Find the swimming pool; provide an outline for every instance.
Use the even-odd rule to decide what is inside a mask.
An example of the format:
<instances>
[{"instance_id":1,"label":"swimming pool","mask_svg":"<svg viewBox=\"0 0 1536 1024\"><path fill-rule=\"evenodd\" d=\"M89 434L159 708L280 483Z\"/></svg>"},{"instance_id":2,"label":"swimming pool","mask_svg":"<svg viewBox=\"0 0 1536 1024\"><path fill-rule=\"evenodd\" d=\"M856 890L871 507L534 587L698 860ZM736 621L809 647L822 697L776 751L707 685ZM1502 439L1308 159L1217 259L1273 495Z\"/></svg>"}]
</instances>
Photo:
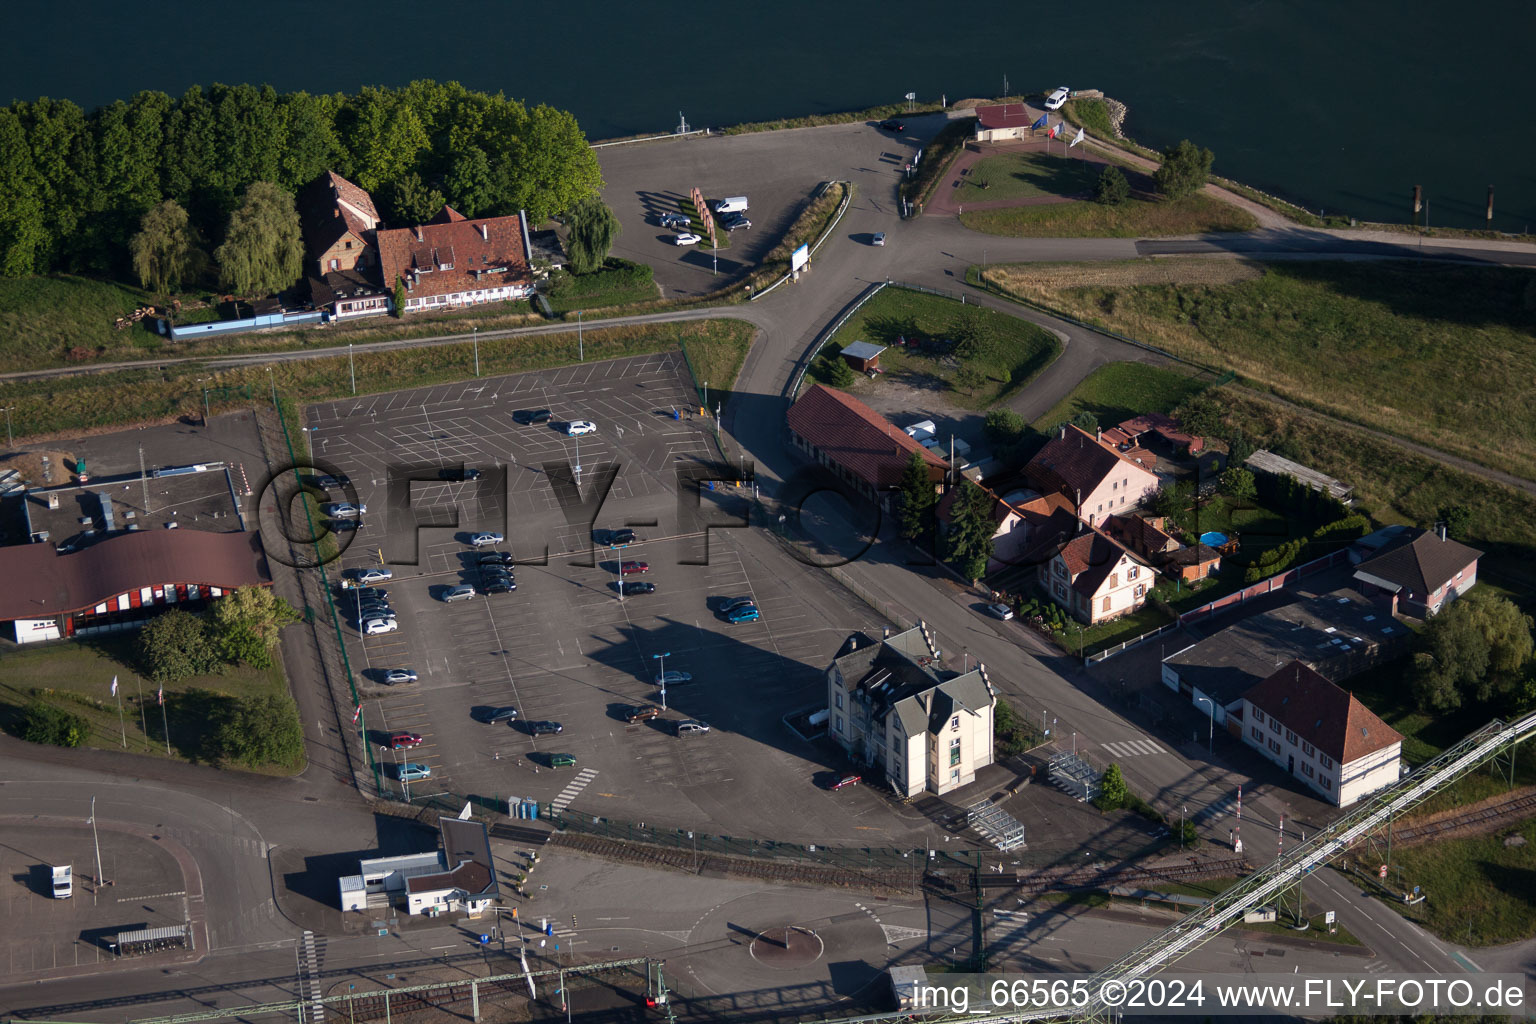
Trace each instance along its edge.
<instances>
[{"instance_id":1,"label":"swimming pool","mask_svg":"<svg viewBox=\"0 0 1536 1024\"><path fill-rule=\"evenodd\" d=\"M1212 531L1202 534L1199 538L1199 542L1207 546L1214 547L1219 547L1227 543L1228 537L1220 532Z\"/></svg>"}]
</instances>

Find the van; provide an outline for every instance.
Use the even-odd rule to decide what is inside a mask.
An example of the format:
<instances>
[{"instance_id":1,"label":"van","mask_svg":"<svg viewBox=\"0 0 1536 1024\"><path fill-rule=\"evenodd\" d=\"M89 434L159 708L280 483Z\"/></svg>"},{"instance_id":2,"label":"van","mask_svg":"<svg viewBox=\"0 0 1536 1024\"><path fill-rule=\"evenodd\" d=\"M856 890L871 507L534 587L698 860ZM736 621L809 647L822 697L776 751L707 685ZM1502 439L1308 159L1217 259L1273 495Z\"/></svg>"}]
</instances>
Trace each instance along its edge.
<instances>
[{"instance_id":1,"label":"van","mask_svg":"<svg viewBox=\"0 0 1536 1024\"><path fill-rule=\"evenodd\" d=\"M72 897L72 865L63 865L61 866L51 866L52 886L53 897L57 899L63 899Z\"/></svg>"},{"instance_id":2,"label":"van","mask_svg":"<svg viewBox=\"0 0 1536 1024\"><path fill-rule=\"evenodd\" d=\"M714 208L717 214L740 213L745 213L749 209L748 197L743 196L725 198L717 201Z\"/></svg>"}]
</instances>

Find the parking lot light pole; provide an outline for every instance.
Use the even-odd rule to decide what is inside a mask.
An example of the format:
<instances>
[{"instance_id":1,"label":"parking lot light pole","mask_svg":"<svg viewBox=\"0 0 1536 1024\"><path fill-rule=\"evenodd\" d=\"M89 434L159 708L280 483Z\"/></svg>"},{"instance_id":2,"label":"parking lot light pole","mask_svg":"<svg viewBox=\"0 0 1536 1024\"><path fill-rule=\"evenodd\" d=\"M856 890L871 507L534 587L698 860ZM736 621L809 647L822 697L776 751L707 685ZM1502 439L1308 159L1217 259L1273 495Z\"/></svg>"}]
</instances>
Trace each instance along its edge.
<instances>
[{"instance_id":1,"label":"parking lot light pole","mask_svg":"<svg viewBox=\"0 0 1536 1024\"><path fill-rule=\"evenodd\" d=\"M578 333L579 361L584 361L584 343L582 333L582 310L577 310L576 313L578 320Z\"/></svg>"},{"instance_id":2,"label":"parking lot light pole","mask_svg":"<svg viewBox=\"0 0 1536 1024\"><path fill-rule=\"evenodd\" d=\"M1212 699L1207 697L1198 697L1195 702L1205 701L1210 707L1210 720L1208 728L1208 755L1213 754L1214 713L1214 703Z\"/></svg>"},{"instance_id":3,"label":"parking lot light pole","mask_svg":"<svg viewBox=\"0 0 1536 1024\"><path fill-rule=\"evenodd\" d=\"M14 407L7 406L5 408L8 442L8 447L14 447L14 440L12 432L11 412Z\"/></svg>"},{"instance_id":4,"label":"parking lot light pole","mask_svg":"<svg viewBox=\"0 0 1536 1024\"><path fill-rule=\"evenodd\" d=\"M352 395L356 396L357 391L356 387L355 370L355 363L353 351L353 343L349 343L349 369Z\"/></svg>"},{"instance_id":5,"label":"parking lot light pole","mask_svg":"<svg viewBox=\"0 0 1536 1024\"><path fill-rule=\"evenodd\" d=\"M472 337L474 352L475 376L480 377L480 366L478 354L478 326L472 326Z\"/></svg>"},{"instance_id":6,"label":"parking lot light pole","mask_svg":"<svg viewBox=\"0 0 1536 1024\"><path fill-rule=\"evenodd\" d=\"M671 652L664 652L664 653L653 655L653 659L660 659L660 668L659 675L662 710L667 711L666 693L665 659Z\"/></svg>"}]
</instances>

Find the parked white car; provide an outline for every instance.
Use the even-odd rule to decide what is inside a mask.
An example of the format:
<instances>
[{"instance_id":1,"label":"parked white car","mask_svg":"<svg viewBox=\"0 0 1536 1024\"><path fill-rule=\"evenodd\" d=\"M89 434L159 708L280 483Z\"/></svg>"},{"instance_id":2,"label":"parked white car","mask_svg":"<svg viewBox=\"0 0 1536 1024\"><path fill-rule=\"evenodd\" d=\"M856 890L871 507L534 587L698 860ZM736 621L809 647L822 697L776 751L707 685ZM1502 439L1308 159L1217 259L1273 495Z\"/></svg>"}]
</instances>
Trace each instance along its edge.
<instances>
[{"instance_id":1,"label":"parked white car","mask_svg":"<svg viewBox=\"0 0 1536 1024\"><path fill-rule=\"evenodd\" d=\"M367 585L391 581L393 577L392 570L385 568L369 568L358 570L355 574L355 578L359 583Z\"/></svg>"},{"instance_id":2,"label":"parked white car","mask_svg":"<svg viewBox=\"0 0 1536 1024\"><path fill-rule=\"evenodd\" d=\"M367 511L366 505L360 503L355 505L350 503L327 503L320 506L321 513L336 519L353 519L358 518Z\"/></svg>"},{"instance_id":3,"label":"parked white car","mask_svg":"<svg viewBox=\"0 0 1536 1024\"><path fill-rule=\"evenodd\" d=\"M577 420L567 424L566 432L568 436L581 436L597 432L597 425L592 421Z\"/></svg>"},{"instance_id":4,"label":"parked white car","mask_svg":"<svg viewBox=\"0 0 1536 1024\"><path fill-rule=\"evenodd\" d=\"M700 235L690 232L683 232L674 237L674 244L681 246L693 245L698 243L702 240Z\"/></svg>"},{"instance_id":5,"label":"parked white car","mask_svg":"<svg viewBox=\"0 0 1536 1024\"><path fill-rule=\"evenodd\" d=\"M477 548L497 545L504 541L504 536L498 532L482 532L474 535L470 540L471 545Z\"/></svg>"},{"instance_id":6,"label":"parked white car","mask_svg":"<svg viewBox=\"0 0 1536 1024\"><path fill-rule=\"evenodd\" d=\"M1059 87L1052 92L1044 102L1045 109L1052 111L1059 110L1070 97L1070 91L1068 87Z\"/></svg>"},{"instance_id":7,"label":"parked white car","mask_svg":"<svg viewBox=\"0 0 1536 1024\"><path fill-rule=\"evenodd\" d=\"M398 629L398 622L394 619L373 618L365 622L363 628L363 633L370 636L393 632Z\"/></svg>"}]
</instances>

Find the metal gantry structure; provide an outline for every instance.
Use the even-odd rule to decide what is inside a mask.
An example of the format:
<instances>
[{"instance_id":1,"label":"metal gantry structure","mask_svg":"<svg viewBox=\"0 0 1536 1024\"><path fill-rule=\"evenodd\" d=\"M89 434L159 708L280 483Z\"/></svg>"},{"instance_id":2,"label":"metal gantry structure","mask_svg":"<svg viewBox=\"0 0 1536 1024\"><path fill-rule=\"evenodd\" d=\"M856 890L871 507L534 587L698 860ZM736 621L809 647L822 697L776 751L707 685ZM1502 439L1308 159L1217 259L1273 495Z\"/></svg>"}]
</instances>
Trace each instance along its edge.
<instances>
[{"instance_id":1,"label":"metal gantry structure","mask_svg":"<svg viewBox=\"0 0 1536 1024\"><path fill-rule=\"evenodd\" d=\"M1072 1008L1025 1009L985 1014L919 1013L925 1021L937 1023L966 1021L975 1024L1018 1024L1035 1021L1115 1021L1120 1013L1096 998L1104 983L1146 977L1177 962L1255 909L1267 905L1297 886L1309 874L1363 843L1367 856L1381 849L1389 851L1392 822L1486 763L1500 765L1513 783L1514 754L1518 744L1536 734L1536 712L1509 724L1496 720L1352 810L1154 938L1100 970L1089 983L1090 1003ZM563 993L566 978L645 964L648 997L655 986L653 1005L676 1021L656 959L641 957L389 989L386 998L397 998L469 986L477 1017L480 987L557 976ZM168 1016L136 1019L132 1024L179 1024L273 1015L298 1016L315 1003L338 1009L359 998L386 996L384 990L328 996L319 999L219 1008ZM912 1010L897 1013L821 1019L817 1024L897 1024L913 1018Z\"/></svg>"},{"instance_id":2,"label":"metal gantry structure","mask_svg":"<svg viewBox=\"0 0 1536 1024\"><path fill-rule=\"evenodd\" d=\"M1514 751L1518 744L1536 734L1536 712L1511 723L1493 721L1388 788L1361 803L1334 822L1155 937L1097 972L1087 987L1095 995L1087 1005L1071 1008L1031 1009L982 1014L922 1013L923 1020L938 1023L963 1020L979 1024L1011 1024L1034 1021L1103 1021L1117 1017L1117 1011L1095 998L1105 982L1130 980L1148 976L1177 962L1255 909L1266 905L1299 884L1307 875L1364 842L1368 853L1378 849L1384 837L1389 837L1392 822L1484 764L1507 765L1507 777L1513 780ZM818 1024L895 1024L913 1016L909 1012L825 1020Z\"/></svg>"}]
</instances>

